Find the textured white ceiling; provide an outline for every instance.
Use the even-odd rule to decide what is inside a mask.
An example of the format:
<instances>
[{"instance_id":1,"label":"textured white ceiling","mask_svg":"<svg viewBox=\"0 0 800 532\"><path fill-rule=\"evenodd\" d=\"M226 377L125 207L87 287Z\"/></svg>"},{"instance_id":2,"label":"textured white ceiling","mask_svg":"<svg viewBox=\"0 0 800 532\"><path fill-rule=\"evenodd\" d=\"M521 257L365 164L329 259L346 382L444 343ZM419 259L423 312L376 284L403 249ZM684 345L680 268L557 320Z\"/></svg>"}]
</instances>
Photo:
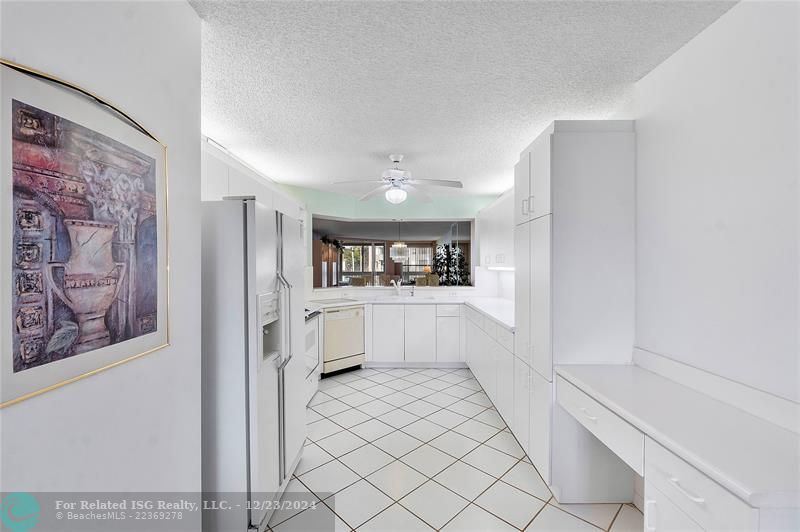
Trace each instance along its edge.
<instances>
[{"instance_id":1,"label":"textured white ceiling","mask_svg":"<svg viewBox=\"0 0 800 532\"><path fill-rule=\"evenodd\" d=\"M203 20L203 132L278 182L331 190L333 180L376 178L388 164L388 153L405 153L404 165L418 178L461 179L467 193L499 193L513 185L513 167L521 150L553 119L608 118L627 96L633 84L731 7L734 2L632 1L616 2L227 2L191 1ZM370 187L358 186L342 192L364 192Z\"/></svg>"}]
</instances>

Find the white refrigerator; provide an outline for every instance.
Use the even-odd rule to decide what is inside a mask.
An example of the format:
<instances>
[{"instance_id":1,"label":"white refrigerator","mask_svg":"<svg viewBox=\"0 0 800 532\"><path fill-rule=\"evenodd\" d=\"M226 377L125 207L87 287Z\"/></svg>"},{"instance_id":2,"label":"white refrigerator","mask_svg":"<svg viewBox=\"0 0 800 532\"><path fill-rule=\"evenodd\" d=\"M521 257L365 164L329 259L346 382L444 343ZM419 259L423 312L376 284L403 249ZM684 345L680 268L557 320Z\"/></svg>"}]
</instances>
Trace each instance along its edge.
<instances>
[{"instance_id":1,"label":"white refrigerator","mask_svg":"<svg viewBox=\"0 0 800 532\"><path fill-rule=\"evenodd\" d=\"M301 222L256 202L254 198L244 197L202 203L202 480L204 499L212 501L226 500L232 508L224 509L210 502L203 513L203 530L244 532L248 530L265 530L272 510L246 501L276 500L284 490L301 456L306 433L305 412L304 314L303 274L305 257Z\"/></svg>"}]
</instances>

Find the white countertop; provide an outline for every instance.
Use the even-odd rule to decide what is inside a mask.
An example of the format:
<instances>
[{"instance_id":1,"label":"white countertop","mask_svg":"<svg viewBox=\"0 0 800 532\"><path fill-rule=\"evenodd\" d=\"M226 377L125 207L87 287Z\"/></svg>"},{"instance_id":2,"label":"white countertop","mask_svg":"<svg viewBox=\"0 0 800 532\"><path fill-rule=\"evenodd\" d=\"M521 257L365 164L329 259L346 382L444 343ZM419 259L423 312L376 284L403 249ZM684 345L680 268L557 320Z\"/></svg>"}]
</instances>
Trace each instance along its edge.
<instances>
[{"instance_id":1,"label":"white countertop","mask_svg":"<svg viewBox=\"0 0 800 532\"><path fill-rule=\"evenodd\" d=\"M493 297L471 297L464 300L465 304L486 315L512 331L515 331L514 312L514 301L508 299Z\"/></svg>"},{"instance_id":2,"label":"white countertop","mask_svg":"<svg viewBox=\"0 0 800 532\"><path fill-rule=\"evenodd\" d=\"M800 435L794 433L666 378L633 365L563 365L555 367L557 373L653 439L754 507L800 507Z\"/></svg>"},{"instance_id":3,"label":"white countertop","mask_svg":"<svg viewBox=\"0 0 800 532\"><path fill-rule=\"evenodd\" d=\"M514 301L496 297L470 296L432 296L419 294L414 296L382 296L367 298L354 298L318 299L306 301L306 307L312 310L320 310L328 308L334 308L365 304L401 304L405 305L416 304L465 304L486 315L508 329L514 331Z\"/></svg>"}]
</instances>

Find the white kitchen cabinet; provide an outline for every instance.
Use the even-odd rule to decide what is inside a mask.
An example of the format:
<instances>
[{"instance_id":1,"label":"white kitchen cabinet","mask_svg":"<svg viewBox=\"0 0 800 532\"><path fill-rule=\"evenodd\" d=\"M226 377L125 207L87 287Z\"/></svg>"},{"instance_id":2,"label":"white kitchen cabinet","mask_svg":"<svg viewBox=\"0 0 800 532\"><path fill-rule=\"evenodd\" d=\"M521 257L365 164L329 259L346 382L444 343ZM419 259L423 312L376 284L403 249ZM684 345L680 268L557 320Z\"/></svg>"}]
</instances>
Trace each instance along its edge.
<instances>
[{"instance_id":1,"label":"white kitchen cabinet","mask_svg":"<svg viewBox=\"0 0 800 532\"><path fill-rule=\"evenodd\" d=\"M457 362L461 359L460 354L460 318L457 316L438 316L436 319L436 362Z\"/></svg>"},{"instance_id":2,"label":"white kitchen cabinet","mask_svg":"<svg viewBox=\"0 0 800 532\"><path fill-rule=\"evenodd\" d=\"M526 363L530 363L531 357L530 341L531 331L530 325L531 302L531 264L530 260L531 224L527 223L514 227L514 239L516 263L515 268L515 296L514 305L515 319L514 352L517 357Z\"/></svg>"},{"instance_id":3,"label":"white kitchen cabinet","mask_svg":"<svg viewBox=\"0 0 800 532\"><path fill-rule=\"evenodd\" d=\"M436 357L437 334L436 330L437 324L436 305L406 305L404 309L405 319L404 328L405 362L436 362Z\"/></svg>"},{"instance_id":4,"label":"white kitchen cabinet","mask_svg":"<svg viewBox=\"0 0 800 532\"><path fill-rule=\"evenodd\" d=\"M219 200L228 195L228 167L224 162L207 151L205 149L202 154L202 165L201 172L202 178L202 201L212 201Z\"/></svg>"},{"instance_id":5,"label":"white kitchen cabinet","mask_svg":"<svg viewBox=\"0 0 800 532\"><path fill-rule=\"evenodd\" d=\"M465 325L465 338L464 342L465 352L465 358L467 365L471 368L473 373L475 373L475 369L477 354L477 326L465 313L465 317L464 321Z\"/></svg>"},{"instance_id":6,"label":"white kitchen cabinet","mask_svg":"<svg viewBox=\"0 0 800 532\"><path fill-rule=\"evenodd\" d=\"M303 220L305 215L303 207L295 200L289 196L281 192L276 190L273 195L273 204L275 209L295 219Z\"/></svg>"},{"instance_id":7,"label":"white kitchen cabinet","mask_svg":"<svg viewBox=\"0 0 800 532\"><path fill-rule=\"evenodd\" d=\"M554 128L552 125L538 137L531 146L530 163L530 197L527 206L530 219L534 219L551 213L551 144Z\"/></svg>"},{"instance_id":8,"label":"white kitchen cabinet","mask_svg":"<svg viewBox=\"0 0 800 532\"><path fill-rule=\"evenodd\" d=\"M233 167L229 167L228 176L228 196L257 196L255 188L255 180L238 169ZM258 202L263 202L258 197L257 198Z\"/></svg>"},{"instance_id":9,"label":"white kitchen cabinet","mask_svg":"<svg viewBox=\"0 0 800 532\"><path fill-rule=\"evenodd\" d=\"M530 252L530 341L532 356L532 366L538 373L549 381L552 381L551 316L551 222L552 216L548 215L535 219L529 223L531 235Z\"/></svg>"},{"instance_id":10,"label":"white kitchen cabinet","mask_svg":"<svg viewBox=\"0 0 800 532\"><path fill-rule=\"evenodd\" d=\"M481 331L479 336L483 355L482 354L481 369L482 380L481 383L485 392L493 404L497 405L497 370L496 366L497 352L497 345L489 335L485 331Z\"/></svg>"},{"instance_id":11,"label":"white kitchen cabinet","mask_svg":"<svg viewBox=\"0 0 800 532\"><path fill-rule=\"evenodd\" d=\"M531 160L530 152L525 151L521 156L519 162L515 165L514 172L514 222L516 226L530 220L529 208L528 207L531 190L530 168Z\"/></svg>"},{"instance_id":12,"label":"white kitchen cabinet","mask_svg":"<svg viewBox=\"0 0 800 532\"><path fill-rule=\"evenodd\" d=\"M404 354L405 348L404 305L373 305L372 313L373 331L372 337L373 341L372 359L376 362L396 362L405 360Z\"/></svg>"},{"instance_id":13,"label":"white kitchen cabinet","mask_svg":"<svg viewBox=\"0 0 800 532\"><path fill-rule=\"evenodd\" d=\"M694 521L668 498L650 483L646 481L645 485L644 504L644 527L646 531L671 532L702 532L704 529Z\"/></svg>"},{"instance_id":14,"label":"white kitchen cabinet","mask_svg":"<svg viewBox=\"0 0 800 532\"><path fill-rule=\"evenodd\" d=\"M510 423L514 416L514 358L513 354L502 347L499 343L495 343L494 350L496 354L496 407L501 416L505 419L507 423Z\"/></svg>"},{"instance_id":15,"label":"white kitchen cabinet","mask_svg":"<svg viewBox=\"0 0 800 532\"><path fill-rule=\"evenodd\" d=\"M553 367L560 364L629 364L634 340L635 226L635 135L632 121L555 121L523 153L515 171L515 206L521 209L516 215L515 239L515 356L531 368L529 452L541 472L549 469L547 479L564 485L551 485L563 500L579 500L595 494L600 501L605 478L599 478L589 487L566 482L576 461L570 454L592 445L582 439L592 437L589 433L553 429L557 426L552 401ZM550 456L550 449L558 449L561 456L556 460ZM564 437L582 440L569 442L555 441ZM599 475L613 475L611 469Z\"/></svg>"},{"instance_id":16,"label":"white kitchen cabinet","mask_svg":"<svg viewBox=\"0 0 800 532\"><path fill-rule=\"evenodd\" d=\"M554 385L535 371L531 370L530 389L530 438L527 448L529 457L545 481L550 484L550 453L551 431L552 391Z\"/></svg>"},{"instance_id":17,"label":"white kitchen cabinet","mask_svg":"<svg viewBox=\"0 0 800 532\"><path fill-rule=\"evenodd\" d=\"M531 370L527 365L517 358L515 358L514 362L513 415L511 426L512 430L523 449L529 449L530 427L530 405L531 397L530 388Z\"/></svg>"}]
</instances>

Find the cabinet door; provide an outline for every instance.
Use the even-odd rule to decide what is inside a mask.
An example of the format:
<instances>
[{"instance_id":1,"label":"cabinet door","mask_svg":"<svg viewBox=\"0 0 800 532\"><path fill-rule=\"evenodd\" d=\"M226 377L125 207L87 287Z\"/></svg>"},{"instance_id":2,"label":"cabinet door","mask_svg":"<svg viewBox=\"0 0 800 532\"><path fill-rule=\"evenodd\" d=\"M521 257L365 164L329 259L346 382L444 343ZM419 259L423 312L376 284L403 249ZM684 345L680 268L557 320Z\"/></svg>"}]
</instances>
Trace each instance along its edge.
<instances>
[{"instance_id":1,"label":"cabinet door","mask_svg":"<svg viewBox=\"0 0 800 532\"><path fill-rule=\"evenodd\" d=\"M248 176L234 168L229 167L228 176L229 196L256 196L255 186L255 182Z\"/></svg>"},{"instance_id":2,"label":"cabinet door","mask_svg":"<svg viewBox=\"0 0 800 532\"><path fill-rule=\"evenodd\" d=\"M497 403L497 362L499 345L488 334L484 333L485 339L485 343L487 347L485 351L487 355L485 361L485 379L487 383L486 388L486 392L492 402L496 407Z\"/></svg>"},{"instance_id":3,"label":"cabinet door","mask_svg":"<svg viewBox=\"0 0 800 532\"><path fill-rule=\"evenodd\" d=\"M436 317L436 360L439 362L456 362L460 360L460 329L459 325L460 317Z\"/></svg>"},{"instance_id":4,"label":"cabinet door","mask_svg":"<svg viewBox=\"0 0 800 532\"><path fill-rule=\"evenodd\" d=\"M528 212L529 197L531 193L530 182L530 170L531 158L530 153L526 152L521 156L520 160L515 166L514 173L515 177L514 192L514 219L516 226L530 219Z\"/></svg>"},{"instance_id":5,"label":"cabinet door","mask_svg":"<svg viewBox=\"0 0 800 532\"><path fill-rule=\"evenodd\" d=\"M405 305L405 362L436 362L436 331L437 321L435 305Z\"/></svg>"},{"instance_id":6,"label":"cabinet door","mask_svg":"<svg viewBox=\"0 0 800 532\"><path fill-rule=\"evenodd\" d=\"M531 150L530 175L530 199L528 207L530 220L551 213L551 144L553 135L547 131L535 140Z\"/></svg>"},{"instance_id":7,"label":"cabinet door","mask_svg":"<svg viewBox=\"0 0 800 532\"><path fill-rule=\"evenodd\" d=\"M671 532L699 532L705 530L694 521L675 504L652 485L651 483L645 482L644 507L644 527L645 531Z\"/></svg>"},{"instance_id":8,"label":"cabinet door","mask_svg":"<svg viewBox=\"0 0 800 532\"><path fill-rule=\"evenodd\" d=\"M515 343L514 352L517 357L526 362L530 362L530 336L531 332L530 309L530 301L531 269L530 265L531 223L526 223L515 227L514 232L515 278L515 297L514 301L515 315Z\"/></svg>"},{"instance_id":9,"label":"cabinet door","mask_svg":"<svg viewBox=\"0 0 800 532\"><path fill-rule=\"evenodd\" d=\"M497 389L496 393L497 397L496 408L507 423L511 423L514 415L514 355L498 344L496 344L496 349L497 357L496 361L497 375L496 379L497 385Z\"/></svg>"},{"instance_id":10,"label":"cabinet door","mask_svg":"<svg viewBox=\"0 0 800 532\"><path fill-rule=\"evenodd\" d=\"M477 352L477 331L478 329L475 323L469 319L465 319L465 337L466 361L468 366L475 375L477 372L476 356Z\"/></svg>"},{"instance_id":11,"label":"cabinet door","mask_svg":"<svg viewBox=\"0 0 800 532\"><path fill-rule=\"evenodd\" d=\"M530 368L518 359L514 359L514 376L515 380L514 387L513 414L512 431L519 442L523 449L527 449L529 445L530 429Z\"/></svg>"},{"instance_id":12,"label":"cabinet door","mask_svg":"<svg viewBox=\"0 0 800 532\"><path fill-rule=\"evenodd\" d=\"M531 370L530 399L530 434L528 448L528 455L546 482L550 484L550 453L551 431L552 383L545 379L535 371Z\"/></svg>"},{"instance_id":13,"label":"cabinet door","mask_svg":"<svg viewBox=\"0 0 800 532\"><path fill-rule=\"evenodd\" d=\"M530 326L531 336L530 341L533 360L532 365L535 370L549 381L552 381L552 330L551 297L551 225L552 215L533 220L531 224L531 301Z\"/></svg>"},{"instance_id":14,"label":"cabinet door","mask_svg":"<svg viewBox=\"0 0 800 532\"><path fill-rule=\"evenodd\" d=\"M201 182L202 180L202 200L207 201L219 200L228 195L228 168L226 164L216 157L204 151L202 155Z\"/></svg>"},{"instance_id":15,"label":"cabinet door","mask_svg":"<svg viewBox=\"0 0 800 532\"><path fill-rule=\"evenodd\" d=\"M373 305L373 360L379 362L404 362L404 309L402 305Z\"/></svg>"}]
</instances>

